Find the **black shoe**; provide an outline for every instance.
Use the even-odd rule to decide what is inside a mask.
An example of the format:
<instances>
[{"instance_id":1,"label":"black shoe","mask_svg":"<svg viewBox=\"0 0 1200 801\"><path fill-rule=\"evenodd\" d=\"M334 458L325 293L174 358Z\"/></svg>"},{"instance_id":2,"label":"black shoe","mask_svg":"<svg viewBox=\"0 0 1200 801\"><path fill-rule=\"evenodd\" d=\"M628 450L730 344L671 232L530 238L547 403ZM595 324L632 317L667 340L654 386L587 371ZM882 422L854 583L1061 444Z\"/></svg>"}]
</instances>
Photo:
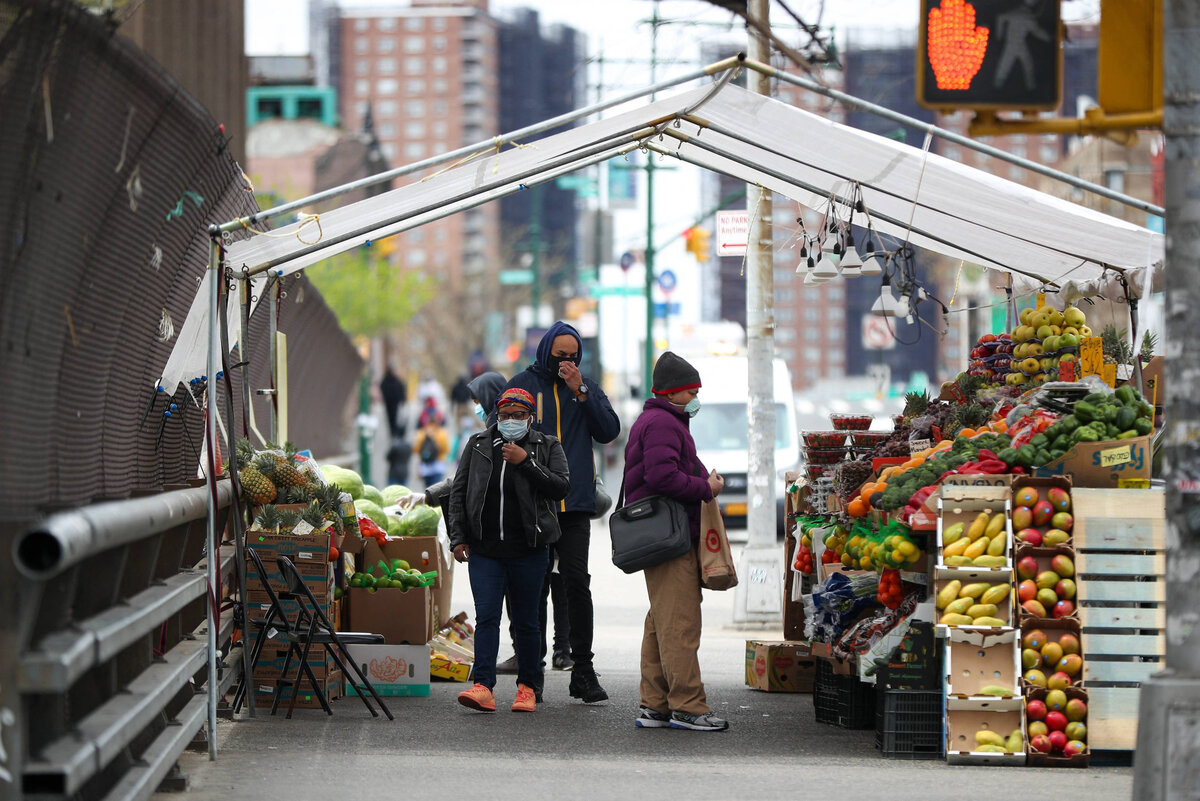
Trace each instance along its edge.
<instances>
[{"instance_id":1,"label":"black shoe","mask_svg":"<svg viewBox=\"0 0 1200 801\"><path fill-rule=\"evenodd\" d=\"M593 668L574 670L570 681L569 690L570 697L581 699L584 703L593 704L607 701L609 697L598 681L598 677Z\"/></svg>"},{"instance_id":2,"label":"black shoe","mask_svg":"<svg viewBox=\"0 0 1200 801\"><path fill-rule=\"evenodd\" d=\"M569 651L565 650L557 650L553 653L552 662L553 669L567 671L572 669L575 663L571 657Z\"/></svg>"},{"instance_id":3,"label":"black shoe","mask_svg":"<svg viewBox=\"0 0 1200 801\"><path fill-rule=\"evenodd\" d=\"M514 654L513 656L503 662L498 663L495 670L497 674L518 674L518 665L517 656Z\"/></svg>"}]
</instances>

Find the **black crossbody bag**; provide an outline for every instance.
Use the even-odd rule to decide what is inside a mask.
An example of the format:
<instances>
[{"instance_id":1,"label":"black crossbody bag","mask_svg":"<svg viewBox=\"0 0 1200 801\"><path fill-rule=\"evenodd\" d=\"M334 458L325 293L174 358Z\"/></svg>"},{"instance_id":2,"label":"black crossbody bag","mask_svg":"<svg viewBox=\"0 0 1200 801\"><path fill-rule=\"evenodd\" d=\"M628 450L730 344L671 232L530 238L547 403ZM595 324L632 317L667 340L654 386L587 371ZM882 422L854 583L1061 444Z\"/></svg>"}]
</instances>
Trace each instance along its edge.
<instances>
[{"instance_id":1,"label":"black crossbody bag","mask_svg":"<svg viewBox=\"0 0 1200 801\"><path fill-rule=\"evenodd\" d=\"M618 501L618 507L610 516L609 527L612 544L612 562L625 573L633 573L683 555L691 548L690 526L686 509L682 503L660 495L650 496L625 506L625 483L623 479Z\"/></svg>"}]
</instances>

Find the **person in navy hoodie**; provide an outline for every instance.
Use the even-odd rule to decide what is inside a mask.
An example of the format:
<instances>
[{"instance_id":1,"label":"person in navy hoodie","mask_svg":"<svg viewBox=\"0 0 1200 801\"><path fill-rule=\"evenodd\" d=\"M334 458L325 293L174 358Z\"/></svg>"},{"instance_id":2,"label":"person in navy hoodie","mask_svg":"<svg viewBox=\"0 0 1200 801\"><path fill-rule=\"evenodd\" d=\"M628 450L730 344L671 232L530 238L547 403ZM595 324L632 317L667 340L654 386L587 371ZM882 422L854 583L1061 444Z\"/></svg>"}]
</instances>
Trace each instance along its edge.
<instances>
[{"instance_id":1,"label":"person in navy hoodie","mask_svg":"<svg viewBox=\"0 0 1200 801\"><path fill-rule=\"evenodd\" d=\"M634 725L644 728L674 728L698 731L726 731L728 722L712 714L701 678L698 654L701 631L701 585L698 558L701 502L712 500L723 489L724 479L714 471L708 472L699 460L689 424L690 418L700 411L699 392L702 383L695 367L669 350L660 356L653 370L653 395L632 427L625 451L625 505L655 495L674 499L687 509L693 547L682 555L643 570L650 604L645 622L641 656L640 709Z\"/></svg>"},{"instance_id":2,"label":"person in navy hoodie","mask_svg":"<svg viewBox=\"0 0 1200 801\"><path fill-rule=\"evenodd\" d=\"M599 683L593 664L593 610L588 563L591 517L595 510L593 442L607 444L620 434L620 421L599 384L581 373L582 341L575 328L558 320L549 328L537 347L534 363L513 377L507 387L525 389L535 398L534 430L552 435L560 441L566 453L571 475L569 494L558 506L560 538L553 547L558 569L564 579L570 632L571 659L574 663L569 688L570 695L590 704L606 701L609 697ZM546 636L546 598L550 589L548 580L542 594L541 616L543 649Z\"/></svg>"}]
</instances>

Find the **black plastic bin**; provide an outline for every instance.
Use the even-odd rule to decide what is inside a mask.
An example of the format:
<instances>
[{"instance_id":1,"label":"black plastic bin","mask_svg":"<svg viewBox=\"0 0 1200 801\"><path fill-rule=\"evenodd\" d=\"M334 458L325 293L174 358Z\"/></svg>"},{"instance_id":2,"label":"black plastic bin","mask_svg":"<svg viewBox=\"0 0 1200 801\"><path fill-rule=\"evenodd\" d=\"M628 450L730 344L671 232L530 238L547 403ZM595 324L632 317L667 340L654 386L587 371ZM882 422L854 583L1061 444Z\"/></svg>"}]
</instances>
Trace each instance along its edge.
<instances>
[{"instance_id":1,"label":"black plastic bin","mask_svg":"<svg viewBox=\"0 0 1200 801\"><path fill-rule=\"evenodd\" d=\"M940 759L944 756L943 700L942 691L909 690L885 690L880 692L878 707L876 743L883 757L895 759Z\"/></svg>"},{"instance_id":2,"label":"black plastic bin","mask_svg":"<svg viewBox=\"0 0 1200 801\"><path fill-rule=\"evenodd\" d=\"M816 721L851 729L869 729L875 726L876 705L875 686L858 681L858 677L834 674L832 665L826 660L816 659L813 696Z\"/></svg>"}]
</instances>

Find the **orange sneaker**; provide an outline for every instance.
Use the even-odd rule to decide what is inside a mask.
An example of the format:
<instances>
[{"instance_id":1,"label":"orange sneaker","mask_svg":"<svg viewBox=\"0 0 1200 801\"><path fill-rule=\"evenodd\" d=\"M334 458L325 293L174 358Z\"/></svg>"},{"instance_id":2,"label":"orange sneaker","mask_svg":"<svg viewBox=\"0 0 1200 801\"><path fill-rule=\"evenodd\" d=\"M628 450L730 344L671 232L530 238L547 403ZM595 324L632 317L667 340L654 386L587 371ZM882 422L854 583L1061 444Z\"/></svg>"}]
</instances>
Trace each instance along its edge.
<instances>
[{"instance_id":1,"label":"orange sneaker","mask_svg":"<svg viewBox=\"0 0 1200 801\"><path fill-rule=\"evenodd\" d=\"M524 684L518 684L517 694L510 711L519 712L535 712L537 708L536 692L531 688Z\"/></svg>"},{"instance_id":2,"label":"orange sneaker","mask_svg":"<svg viewBox=\"0 0 1200 801\"><path fill-rule=\"evenodd\" d=\"M490 689L477 682L472 688L459 693L457 699L460 704L474 710L488 712L494 712L496 708L494 695Z\"/></svg>"}]
</instances>

